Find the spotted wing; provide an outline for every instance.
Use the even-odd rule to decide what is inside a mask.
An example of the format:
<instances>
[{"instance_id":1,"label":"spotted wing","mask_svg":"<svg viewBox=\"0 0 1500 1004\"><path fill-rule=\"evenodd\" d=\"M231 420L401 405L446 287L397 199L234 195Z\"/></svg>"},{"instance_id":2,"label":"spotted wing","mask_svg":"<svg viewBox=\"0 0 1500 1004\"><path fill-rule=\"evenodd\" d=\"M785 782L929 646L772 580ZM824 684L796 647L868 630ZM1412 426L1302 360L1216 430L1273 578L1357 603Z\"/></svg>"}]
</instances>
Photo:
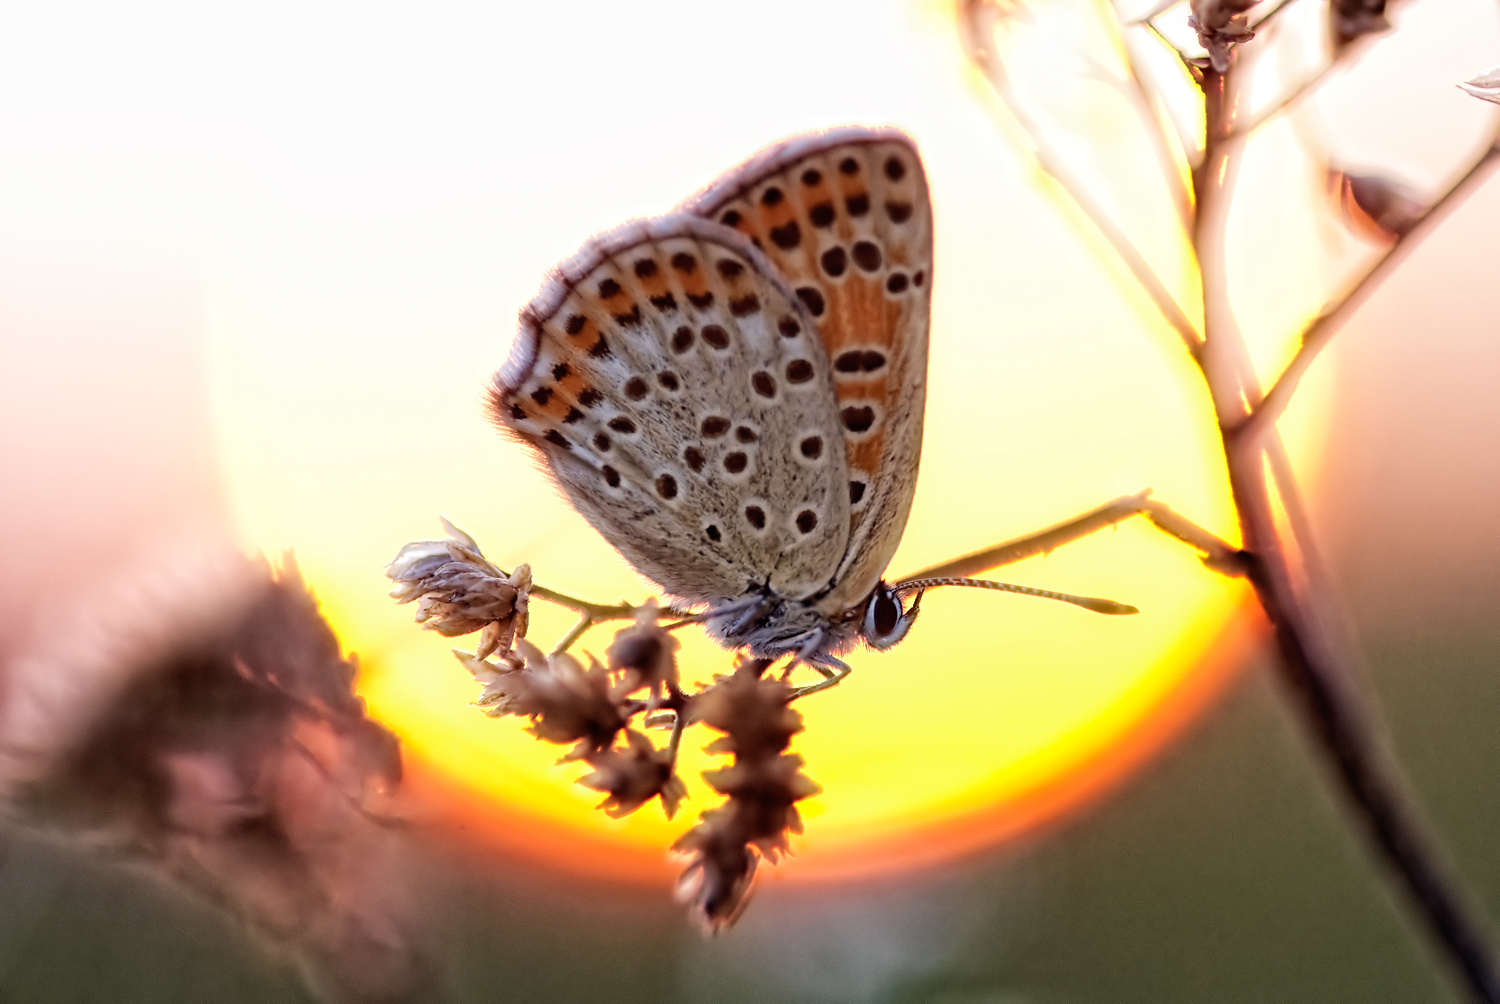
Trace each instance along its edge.
<instances>
[{"instance_id":1,"label":"spotted wing","mask_svg":"<svg viewBox=\"0 0 1500 1004\"><path fill-rule=\"evenodd\" d=\"M571 503L635 568L672 595L693 601L737 596L762 585L785 597L804 598L826 587L847 547L849 506L832 373L807 310L747 239L719 224L682 214L631 223L592 240L559 270L521 315L519 338L491 393L494 418L542 456Z\"/></svg>"},{"instance_id":2,"label":"spotted wing","mask_svg":"<svg viewBox=\"0 0 1500 1004\"><path fill-rule=\"evenodd\" d=\"M795 138L768 150L726 175L681 208L737 229L763 251L815 319L833 373L849 471L851 532L834 589L819 602L826 613L839 612L867 597L898 545L909 513L917 474L923 422L932 263L932 217L925 175L913 142L898 130L851 127Z\"/></svg>"}]
</instances>

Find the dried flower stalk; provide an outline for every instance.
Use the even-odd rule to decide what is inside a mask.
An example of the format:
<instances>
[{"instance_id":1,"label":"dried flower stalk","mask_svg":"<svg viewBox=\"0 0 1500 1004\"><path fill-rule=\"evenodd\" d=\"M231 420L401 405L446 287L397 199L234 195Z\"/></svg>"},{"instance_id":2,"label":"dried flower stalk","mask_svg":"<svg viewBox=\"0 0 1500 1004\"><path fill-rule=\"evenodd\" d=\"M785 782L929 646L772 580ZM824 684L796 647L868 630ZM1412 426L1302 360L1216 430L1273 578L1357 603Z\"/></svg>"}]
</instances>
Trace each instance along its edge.
<instances>
[{"instance_id":1,"label":"dried flower stalk","mask_svg":"<svg viewBox=\"0 0 1500 1004\"><path fill-rule=\"evenodd\" d=\"M1488 148L1432 205L1423 205L1385 178L1332 174L1350 217L1387 248L1365 275L1332 299L1301 335L1300 349L1267 393L1259 386L1228 295L1227 223L1244 142L1265 121L1313 91L1327 77L1327 69L1293 87L1258 115L1241 120L1240 48L1292 0L1284 0L1252 23L1247 0L1194 0L1190 22L1206 52L1179 52L1201 94L1205 143L1192 172L1194 209L1188 235L1200 269L1204 325L1201 333L1183 331L1181 307L1167 295L1141 253L1095 203L1086 185L1058 165L1045 130L1026 116L992 46L996 24L1016 12L983 0L964 0L960 12L966 50L1026 131L1038 162L1107 239L1169 324L1181 333L1212 397L1243 542L1233 561L1249 580L1275 635L1283 681L1381 856L1405 891L1413 908L1478 1001L1500 1002L1500 977L1495 950L1465 895L1438 864L1440 858L1415 807L1408 801L1392 759L1380 742L1374 714L1348 683L1351 671L1325 629L1328 586L1318 564L1276 423L1310 363L1340 325L1432 224L1470 192L1498 155L1499 129ZM1335 0L1330 6L1331 67L1360 53L1357 41L1387 29L1384 0ZM1494 101L1497 75L1492 72L1461 86L1471 94ZM1272 486L1292 518L1289 532L1279 531L1273 515ZM1165 4L1138 23L1166 44L1153 22L1171 7ZM1302 555L1302 580L1292 573L1291 554ZM1143 116L1143 128L1159 128Z\"/></svg>"}]
</instances>

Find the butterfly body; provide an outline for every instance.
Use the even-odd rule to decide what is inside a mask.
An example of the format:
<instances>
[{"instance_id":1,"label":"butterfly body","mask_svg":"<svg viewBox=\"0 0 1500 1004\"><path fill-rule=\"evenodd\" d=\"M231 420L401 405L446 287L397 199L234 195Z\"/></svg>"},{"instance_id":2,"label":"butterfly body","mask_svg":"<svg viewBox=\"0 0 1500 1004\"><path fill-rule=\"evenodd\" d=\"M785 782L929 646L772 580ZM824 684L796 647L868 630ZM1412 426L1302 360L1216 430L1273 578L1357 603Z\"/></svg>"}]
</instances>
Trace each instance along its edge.
<instances>
[{"instance_id":1,"label":"butterfly body","mask_svg":"<svg viewBox=\"0 0 1500 1004\"><path fill-rule=\"evenodd\" d=\"M724 645L769 657L791 652L824 666L891 619L880 577L901 537L914 489L921 438L931 277L931 214L920 160L910 140L897 131L848 128L786 141L745 163L666 216L630 223L593 239L557 270L521 316L519 338L492 391L491 408L500 425L539 453L571 503L636 569L679 601L706 607L706 626Z\"/></svg>"}]
</instances>

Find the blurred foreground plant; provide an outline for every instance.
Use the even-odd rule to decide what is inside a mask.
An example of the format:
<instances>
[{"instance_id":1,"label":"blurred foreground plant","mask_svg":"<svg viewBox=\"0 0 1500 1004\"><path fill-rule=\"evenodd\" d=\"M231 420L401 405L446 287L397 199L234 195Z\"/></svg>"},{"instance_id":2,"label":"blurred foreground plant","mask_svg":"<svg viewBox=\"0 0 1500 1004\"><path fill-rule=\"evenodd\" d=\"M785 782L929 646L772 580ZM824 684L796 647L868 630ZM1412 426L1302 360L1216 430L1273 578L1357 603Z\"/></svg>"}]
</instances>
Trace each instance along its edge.
<instances>
[{"instance_id":1,"label":"blurred foreground plant","mask_svg":"<svg viewBox=\"0 0 1500 1004\"><path fill-rule=\"evenodd\" d=\"M210 897L277 947L292 951L312 987L325 999L371 1002L434 999L433 975L412 934L410 891L404 882L398 822L385 812L402 776L396 737L366 715L363 701L353 693L357 663L341 654L337 640L290 560L277 574L261 561L225 554L170 554L98 596L77 598L82 614L8 669L0 708L0 794L17 821L85 839Z\"/></svg>"}]
</instances>

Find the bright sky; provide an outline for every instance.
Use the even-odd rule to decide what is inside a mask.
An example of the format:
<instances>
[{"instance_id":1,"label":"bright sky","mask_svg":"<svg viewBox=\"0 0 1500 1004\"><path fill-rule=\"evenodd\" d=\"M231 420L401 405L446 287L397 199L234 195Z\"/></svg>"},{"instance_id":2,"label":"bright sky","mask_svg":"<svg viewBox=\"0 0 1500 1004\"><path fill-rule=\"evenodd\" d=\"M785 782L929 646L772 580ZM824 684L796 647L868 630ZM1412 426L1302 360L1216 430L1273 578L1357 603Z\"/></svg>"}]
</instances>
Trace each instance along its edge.
<instances>
[{"instance_id":1,"label":"bright sky","mask_svg":"<svg viewBox=\"0 0 1500 1004\"><path fill-rule=\"evenodd\" d=\"M926 434L916 506L893 573L986 545L1144 488L1225 536L1234 536L1204 398L1179 344L1038 181L960 56L947 8L924 2L707 4L341 4L32 4L0 18L0 198L9 254L55 253L56 266L125 274L143 259L174 260L191 272L213 363L212 383L224 474L246 542L277 550L291 545L347 644L363 656L370 705L419 753L467 784L553 824L586 826L624 847L661 849L713 800L696 778L705 736L689 735L683 772L696 786L685 816L668 825L654 806L621 823L605 819L551 748L468 707L478 691L446 649L385 599L382 568L404 541L438 535L440 511L474 535L500 565L529 561L544 584L605 600L644 595L639 580L480 416L481 387L506 354L517 313L549 269L595 231L666 209L763 145L796 132L850 122L899 125L917 138L930 176L938 232ZM967 820L1045 785L1139 729L1189 674L1239 594L1155 532L1132 525L1004 573L1011 581L1134 602L1144 613L1124 620L1018 597L934 593L910 641L888 655L858 655L850 682L805 704L809 730L795 745L827 792L810 805L802 858L814 865L938 819ZM1288 168L1294 184L1266 194L1245 225L1267 294L1245 297L1245 321L1267 370L1287 353L1287 329L1312 311L1334 274L1310 266L1313 250L1349 250L1326 212L1303 234L1322 176L1303 151L1320 126L1365 158L1380 153L1360 136L1340 99L1315 106L1257 148L1266 177ZM1422 0L1434 20L1414 51L1428 61L1391 102L1420 129L1435 101L1460 123L1399 160L1403 171L1426 169L1471 142L1484 114L1439 89L1500 59L1493 14L1474 0ZM1137 173L1139 145L1095 113L1124 212L1170 284L1187 294L1194 278L1163 216L1159 176ZM1291 417L1303 462L1310 465L1330 374L1320 373ZM683 653L689 681L727 667L728 655L695 638ZM1428 38L1455 23L1480 25L1438 50ZM539 611L533 637L548 643L565 620ZM1069 0L1075 19L1094 8Z\"/></svg>"}]
</instances>

